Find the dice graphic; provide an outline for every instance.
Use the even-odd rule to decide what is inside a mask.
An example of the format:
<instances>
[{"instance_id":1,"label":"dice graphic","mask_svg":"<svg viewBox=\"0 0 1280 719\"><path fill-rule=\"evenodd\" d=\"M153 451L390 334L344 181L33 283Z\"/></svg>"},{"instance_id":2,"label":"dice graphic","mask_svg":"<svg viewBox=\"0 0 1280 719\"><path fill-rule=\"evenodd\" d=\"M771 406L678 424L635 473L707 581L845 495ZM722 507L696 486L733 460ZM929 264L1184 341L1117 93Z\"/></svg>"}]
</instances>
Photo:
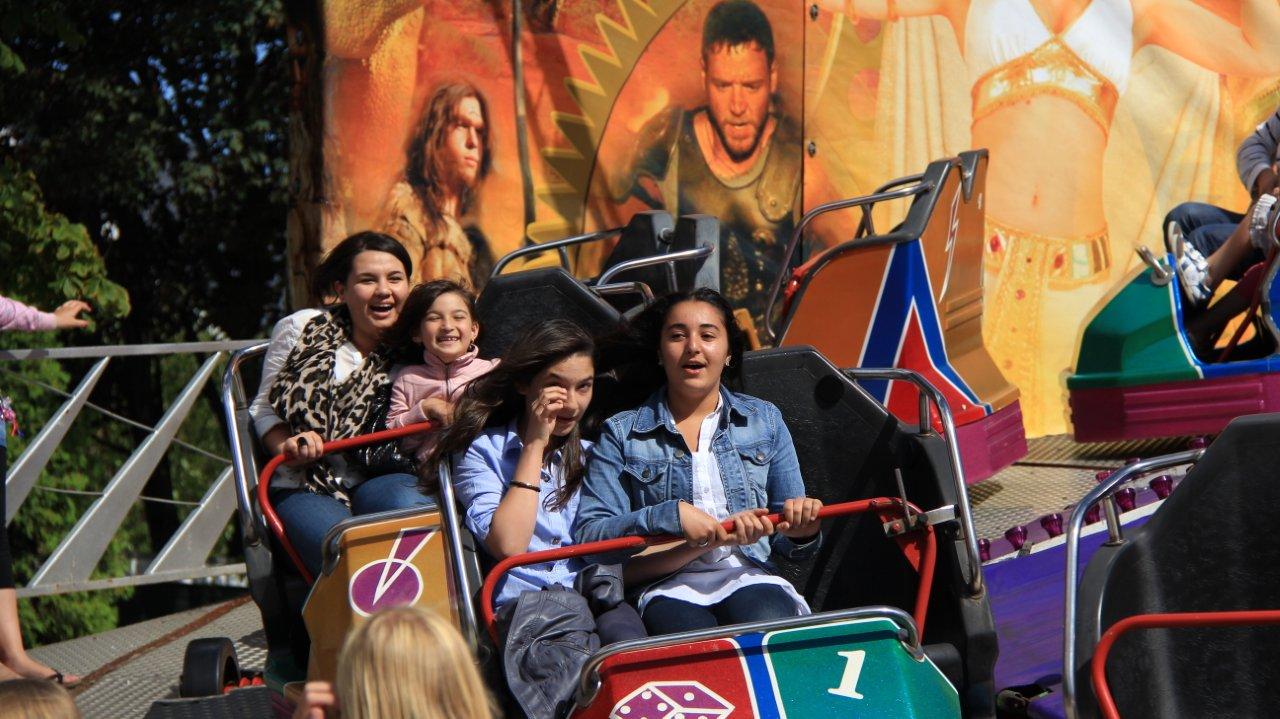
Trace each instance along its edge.
<instances>
[{"instance_id":1,"label":"dice graphic","mask_svg":"<svg viewBox=\"0 0 1280 719\"><path fill-rule=\"evenodd\" d=\"M645 683L614 706L609 719L724 719L735 709L731 704L699 682L693 681L678 681Z\"/></svg>"}]
</instances>

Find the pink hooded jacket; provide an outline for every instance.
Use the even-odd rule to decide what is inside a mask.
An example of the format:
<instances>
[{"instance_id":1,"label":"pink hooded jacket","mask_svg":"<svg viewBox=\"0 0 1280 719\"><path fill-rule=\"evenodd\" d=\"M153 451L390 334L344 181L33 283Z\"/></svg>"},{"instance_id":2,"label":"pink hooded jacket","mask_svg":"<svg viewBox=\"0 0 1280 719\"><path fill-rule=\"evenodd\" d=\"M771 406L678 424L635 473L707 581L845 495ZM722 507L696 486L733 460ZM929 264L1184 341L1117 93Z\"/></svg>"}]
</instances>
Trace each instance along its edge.
<instances>
[{"instance_id":1,"label":"pink hooded jacket","mask_svg":"<svg viewBox=\"0 0 1280 719\"><path fill-rule=\"evenodd\" d=\"M392 384L387 420L388 429L426 421L427 417L421 407L421 400L439 397L455 404L466 385L495 367L499 361L478 358L478 350L474 347L455 361L447 365L429 351L423 350L424 364L406 366L399 371ZM437 432L401 439L403 450L414 452L418 462L425 461L433 449L438 438Z\"/></svg>"}]
</instances>

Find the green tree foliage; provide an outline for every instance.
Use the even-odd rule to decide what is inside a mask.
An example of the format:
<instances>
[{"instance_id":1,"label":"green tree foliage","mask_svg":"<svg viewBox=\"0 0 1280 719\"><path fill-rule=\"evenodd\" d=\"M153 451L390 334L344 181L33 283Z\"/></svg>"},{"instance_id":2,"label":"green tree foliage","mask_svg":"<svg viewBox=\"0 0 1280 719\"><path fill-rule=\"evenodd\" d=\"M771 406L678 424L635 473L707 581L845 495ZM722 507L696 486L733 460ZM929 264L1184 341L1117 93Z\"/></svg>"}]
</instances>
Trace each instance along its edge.
<instances>
[{"instance_id":1,"label":"green tree foliage","mask_svg":"<svg viewBox=\"0 0 1280 719\"><path fill-rule=\"evenodd\" d=\"M0 339L0 346L49 346L63 340L83 344L148 343L259 336L286 309L284 279L288 102L291 91L284 10L280 0L109 3L45 2L34 4L0 0L0 213L0 277L0 291L48 307L66 297L83 296L96 306L94 332ZM17 578L27 579L93 499L61 490L100 491L144 433L86 411L77 423L9 530L21 558ZM154 424L199 363L191 357L149 361L113 361L92 400L139 422ZM38 642L100 630L115 622L114 595L101 593L41 599L23 606L25 627ZM146 559L170 534L188 509L149 501L138 506L97 569L100 576L122 575L130 558ZM22 363L19 379L0 363L0 387L12 395L32 434L62 399L32 382L64 388L89 365ZM143 492L148 496L196 502L226 465L174 446ZM179 437L216 455L228 454L215 395L207 388L208 401L196 406ZM11 458L22 451L21 440L10 447Z\"/></svg>"}]
</instances>

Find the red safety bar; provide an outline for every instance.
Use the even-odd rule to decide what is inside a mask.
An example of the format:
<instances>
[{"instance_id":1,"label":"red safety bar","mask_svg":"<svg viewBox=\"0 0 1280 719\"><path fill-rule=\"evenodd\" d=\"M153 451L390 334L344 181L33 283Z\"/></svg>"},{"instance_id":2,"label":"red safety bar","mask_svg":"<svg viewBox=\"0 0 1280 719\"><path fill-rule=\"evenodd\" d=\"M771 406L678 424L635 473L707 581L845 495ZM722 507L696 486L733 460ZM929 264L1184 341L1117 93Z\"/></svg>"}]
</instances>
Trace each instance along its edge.
<instances>
[{"instance_id":1,"label":"red safety bar","mask_svg":"<svg viewBox=\"0 0 1280 719\"><path fill-rule=\"evenodd\" d=\"M313 582L313 578L288 538L283 525L275 511L269 497L269 486L272 475L285 460L283 453L272 458L260 472L257 488L257 496L260 508L269 527L273 532L301 575L308 584ZM436 426L430 421L353 437L323 443L322 451L324 455L412 435L432 431Z\"/></svg>"},{"instance_id":2,"label":"red safety bar","mask_svg":"<svg viewBox=\"0 0 1280 719\"><path fill-rule=\"evenodd\" d=\"M498 562L486 577L481 594L481 610L490 635L495 644L499 644L493 601L498 579L512 568L584 556L684 541L684 537L668 535L630 536L515 555ZM913 616L919 633L922 638L936 560L936 536L932 525L925 525L925 542L917 566L921 579L917 594ZM901 518L902 499L874 498L821 507L819 514L820 519L877 511L887 521ZM772 514L767 517L774 525L781 520L780 514ZM733 531L733 521L726 521L723 525L727 531ZM908 501L907 506L918 515L921 511ZM900 542L906 537L896 537Z\"/></svg>"},{"instance_id":3,"label":"red safety bar","mask_svg":"<svg viewBox=\"0 0 1280 719\"><path fill-rule=\"evenodd\" d=\"M1095 649L1091 665L1091 680L1100 710L1106 719L1119 719L1119 713L1106 680L1105 665L1108 654L1118 637L1133 629L1234 626L1280 624L1280 610L1165 613L1137 615L1127 617L1110 626L1102 636Z\"/></svg>"}]
</instances>

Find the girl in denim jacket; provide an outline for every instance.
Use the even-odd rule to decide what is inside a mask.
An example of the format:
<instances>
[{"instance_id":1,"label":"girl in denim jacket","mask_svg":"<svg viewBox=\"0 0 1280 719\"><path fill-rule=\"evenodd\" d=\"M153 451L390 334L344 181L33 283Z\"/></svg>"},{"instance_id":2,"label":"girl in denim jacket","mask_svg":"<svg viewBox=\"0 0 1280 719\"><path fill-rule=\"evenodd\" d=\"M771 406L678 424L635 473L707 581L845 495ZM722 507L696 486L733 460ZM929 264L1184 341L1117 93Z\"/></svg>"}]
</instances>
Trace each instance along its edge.
<instances>
[{"instance_id":1,"label":"girl in denim jacket","mask_svg":"<svg viewBox=\"0 0 1280 719\"><path fill-rule=\"evenodd\" d=\"M662 634L808 613L808 606L787 580L777 574L769 558L775 553L797 561L810 557L819 547L818 499L806 498L794 446L778 409L772 403L724 389L721 378L735 379L742 364L743 341L726 299L711 289L669 295L650 307L633 322L633 332L657 388L641 406L610 417L588 461L573 533L579 543L627 535L666 534L683 535L684 544L655 548L629 559L626 570L627 582L645 585L638 604L649 633ZM781 511L783 520L773 526L764 515ZM725 519L735 522L732 533L722 529Z\"/></svg>"}]
</instances>

